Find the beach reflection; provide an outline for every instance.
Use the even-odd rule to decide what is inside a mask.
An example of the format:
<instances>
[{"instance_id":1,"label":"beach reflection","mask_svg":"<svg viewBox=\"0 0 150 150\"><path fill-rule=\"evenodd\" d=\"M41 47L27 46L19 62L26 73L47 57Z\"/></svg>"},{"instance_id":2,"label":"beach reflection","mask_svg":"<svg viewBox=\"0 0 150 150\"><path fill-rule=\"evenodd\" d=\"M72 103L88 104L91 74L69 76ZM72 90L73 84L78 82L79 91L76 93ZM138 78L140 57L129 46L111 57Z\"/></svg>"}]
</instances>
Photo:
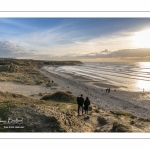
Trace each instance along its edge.
<instances>
[{"instance_id":1,"label":"beach reflection","mask_svg":"<svg viewBox=\"0 0 150 150\"><path fill-rule=\"evenodd\" d=\"M137 80L136 86L138 90L139 88L140 92L141 90L146 91L150 91L150 82L149 81Z\"/></svg>"},{"instance_id":2,"label":"beach reflection","mask_svg":"<svg viewBox=\"0 0 150 150\"><path fill-rule=\"evenodd\" d=\"M142 80L137 80L136 83L136 88L141 91L150 91L150 81L145 81L144 79ZM140 75L144 73L145 75L150 76L150 62L140 62L138 63L140 70L139 71L139 75ZM146 79L149 80L149 78Z\"/></svg>"},{"instance_id":3,"label":"beach reflection","mask_svg":"<svg viewBox=\"0 0 150 150\"><path fill-rule=\"evenodd\" d=\"M139 62L138 65L139 63L139 68L140 68L142 72L150 73L150 62Z\"/></svg>"}]
</instances>

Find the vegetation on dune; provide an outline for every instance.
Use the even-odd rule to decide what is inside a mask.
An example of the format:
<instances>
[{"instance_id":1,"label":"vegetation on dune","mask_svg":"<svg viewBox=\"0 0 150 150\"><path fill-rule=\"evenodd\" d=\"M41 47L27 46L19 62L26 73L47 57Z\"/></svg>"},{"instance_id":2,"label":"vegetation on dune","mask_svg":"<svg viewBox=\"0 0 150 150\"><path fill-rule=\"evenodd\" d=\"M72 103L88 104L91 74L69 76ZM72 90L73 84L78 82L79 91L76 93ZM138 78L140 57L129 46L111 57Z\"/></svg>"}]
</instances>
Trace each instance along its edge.
<instances>
[{"instance_id":1,"label":"vegetation on dune","mask_svg":"<svg viewBox=\"0 0 150 150\"><path fill-rule=\"evenodd\" d=\"M112 130L111 128L111 132L132 132L131 127L117 122L114 122L113 125Z\"/></svg>"},{"instance_id":2,"label":"vegetation on dune","mask_svg":"<svg viewBox=\"0 0 150 150\"><path fill-rule=\"evenodd\" d=\"M4 107L0 107L0 116L1 120L5 120L8 119L8 115L9 107L3 106Z\"/></svg>"},{"instance_id":3,"label":"vegetation on dune","mask_svg":"<svg viewBox=\"0 0 150 150\"><path fill-rule=\"evenodd\" d=\"M64 132L66 131L62 129L59 122L58 121L54 116L47 116L44 114L39 113L36 107L40 105L41 107L45 107L43 106L47 105L49 104L43 101L33 99L20 95L7 92L1 92L0 90L0 118L2 121L6 121L6 122L0 122L0 132L42 132L46 131L53 132ZM11 117L13 116L14 118L19 117L23 117L23 124L9 124L7 121L10 116ZM4 126L22 126L25 128L4 128ZM41 124L38 123L41 122ZM33 123L34 121L34 125ZM44 123L44 127L43 125Z\"/></svg>"},{"instance_id":4,"label":"vegetation on dune","mask_svg":"<svg viewBox=\"0 0 150 150\"><path fill-rule=\"evenodd\" d=\"M4 92L0 92L0 118L3 120L7 120L9 116L18 117L18 115L23 118L24 123L20 125L25 127L16 129L14 128L4 128L4 125L9 127L9 124L4 123L0 123L0 132L71 132L75 131L76 132L80 131L82 132L86 131L93 132L133 132L144 131L145 126L149 132L149 119L137 118L132 119L130 113L118 111L113 114L102 109L99 113L92 103L92 111L97 113L85 115L77 117L77 108L76 97L69 93L60 91L50 95L46 93L42 95L46 95L42 97L43 100L32 99L21 95ZM118 115L125 116L120 118Z\"/></svg>"},{"instance_id":5,"label":"vegetation on dune","mask_svg":"<svg viewBox=\"0 0 150 150\"><path fill-rule=\"evenodd\" d=\"M24 71L20 72L2 72L0 75L0 80L3 81L8 81L19 82L24 84L33 85L43 85L47 83L50 79L48 77L44 77L44 75L43 75L38 72L29 72Z\"/></svg>"},{"instance_id":6,"label":"vegetation on dune","mask_svg":"<svg viewBox=\"0 0 150 150\"><path fill-rule=\"evenodd\" d=\"M19 82L24 84L33 85L44 85L48 86L47 82L51 80L50 79L39 72L35 70L34 71L34 67L41 67L45 65L71 65L82 64L81 62L77 61L48 61L36 60L18 59L4 59L0 58L0 80L3 81L10 81ZM49 85L52 86L57 86L56 82L55 84Z\"/></svg>"},{"instance_id":7,"label":"vegetation on dune","mask_svg":"<svg viewBox=\"0 0 150 150\"><path fill-rule=\"evenodd\" d=\"M5 65L10 65L25 66L23 67L27 66L29 70L30 69L31 69L36 66L40 66L39 67L47 65L78 65L83 63L79 61L55 61L41 60L25 59L14 59L0 58L0 65L7 66Z\"/></svg>"},{"instance_id":8,"label":"vegetation on dune","mask_svg":"<svg viewBox=\"0 0 150 150\"><path fill-rule=\"evenodd\" d=\"M140 118L137 120L145 122L150 122L150 118Z\"/></svg>"},{"instance_id":9,"label":"vegetation on dune","mask_svg":"<svg viewBox=\"0 0 150 150\"><path fill-rule=\"evenodd\" d=\"M13 65L12 64L8 65L0 65L0 72L7 72L11 73L12 72L19 72L17 71L21 72L22 70L23 69L19 66L17 65Z\"/></svg>"},{"instance_id":10,"label":"vegetation on dune","mask_svg":"<svg viewBox=\"0 0 150 150\"><path fill-rule=\"evenodd\" d=\"M102 126L107 124L108 123L106 119L102 117L98 117L97 119L99 124Z\"/></svg>"},{"instance_id":11,"label":"vegetation on dune","mask_svg":"<svg viewBox=\"0 0 150 150\"><path fill-rule=\"evenodd\" d=\"M51 100L61 102L72 103L76 103L76 97L74 95L60 91L59 91L55 93L50 95L46 95L41 98L41 100Z\"/></svg>"},{"instance_id":12,"label":"vegetation on dune","mask_svg":"<svg viewBox=\"0 0 150 150\"><path fill-rule=\"evenodd\" d=\"M138 118L136 116L131 113L122 111L110 111L111 113L119 116L119 115L126 116L130 116L132 118Z\"/></svg>"}]
</instances>

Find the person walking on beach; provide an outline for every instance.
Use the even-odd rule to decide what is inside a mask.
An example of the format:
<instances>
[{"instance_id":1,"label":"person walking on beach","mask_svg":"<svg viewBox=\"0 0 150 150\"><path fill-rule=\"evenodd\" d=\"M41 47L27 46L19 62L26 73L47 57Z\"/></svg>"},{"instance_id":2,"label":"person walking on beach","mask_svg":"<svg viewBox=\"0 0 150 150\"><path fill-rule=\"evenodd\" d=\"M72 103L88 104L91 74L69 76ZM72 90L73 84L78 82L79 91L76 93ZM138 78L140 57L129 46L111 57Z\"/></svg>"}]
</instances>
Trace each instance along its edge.
<instances>
[{"instance_id":1,"label":"person walking on beach","mask_svg":"<svg viewBox=\"0 0 150 150\"><path fill-rule=\"evenodd\" d=\"M108 91L108 89L106 89L106 94Z\"/></svg>"},{"instance_id":2,"label":"person walking on beach","mask_svg":"<svg viewBox=\"0 0 150 150\"><path fill-rule=\"evenodd\" d=\"M84 106L85 114L88 114L88 108L90 104L90 101L88 97L86 97L86 100L84 102Z\"/></svg>"},{"instance_id":3,"label":"person walking on beach","mask_svg":"<svg viewBox=\"0 0 150 150\"><path fill-rule=\"evenodd\" d=\"M82 114L83 116L84 106L83 108L84 100L82 93L80 97L77 97L78 109L78 115L80 115L80 106L82 110Z\"/></svg>"}]
</instances>

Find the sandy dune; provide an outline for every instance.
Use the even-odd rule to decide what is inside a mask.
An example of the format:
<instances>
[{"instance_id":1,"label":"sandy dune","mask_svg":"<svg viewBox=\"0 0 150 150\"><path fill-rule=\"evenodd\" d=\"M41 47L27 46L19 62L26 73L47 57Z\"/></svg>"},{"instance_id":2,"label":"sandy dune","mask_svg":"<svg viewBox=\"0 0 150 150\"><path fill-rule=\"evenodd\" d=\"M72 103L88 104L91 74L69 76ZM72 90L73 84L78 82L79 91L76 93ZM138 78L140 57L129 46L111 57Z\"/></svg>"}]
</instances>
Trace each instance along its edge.
<instances>
[{"instance_id":1,"label":"sandy dune","mask_svg":"<svg viewBox=\"0 0 150 150\"><path fill-rule=\"evenodd\" d=\"M25 96L29 96L41 93L52 93L56 91L57 90L61 90L61 88L59 87L54 87L56 88L51 87L36 85L26 85L18 83L12 82L8 82L4 81L6 82L0 82L0 91L6 92L5 91L12 93L20 94Z\"/></svg>"}]
</instances>

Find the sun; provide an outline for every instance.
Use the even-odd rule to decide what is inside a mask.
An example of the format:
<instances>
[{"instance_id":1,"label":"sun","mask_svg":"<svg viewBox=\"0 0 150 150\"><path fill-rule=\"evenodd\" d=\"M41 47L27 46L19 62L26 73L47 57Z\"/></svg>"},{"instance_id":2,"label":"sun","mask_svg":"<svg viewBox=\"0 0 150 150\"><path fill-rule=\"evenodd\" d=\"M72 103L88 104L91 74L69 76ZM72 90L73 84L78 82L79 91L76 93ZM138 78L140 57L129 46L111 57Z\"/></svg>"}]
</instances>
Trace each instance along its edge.
<instances>
[{"instance_id":1,"label":"sun","mask_svg":"<svg viewBox=\"0 0 150 150\"><path fill-rule=\"evenodd\" d=\"M133 39L133 45L137 47L138 48L150 48L150 29L146 29L148 30L144 30L137 32L135 32L132 41Z\"/></svg>"}]
</instances>

